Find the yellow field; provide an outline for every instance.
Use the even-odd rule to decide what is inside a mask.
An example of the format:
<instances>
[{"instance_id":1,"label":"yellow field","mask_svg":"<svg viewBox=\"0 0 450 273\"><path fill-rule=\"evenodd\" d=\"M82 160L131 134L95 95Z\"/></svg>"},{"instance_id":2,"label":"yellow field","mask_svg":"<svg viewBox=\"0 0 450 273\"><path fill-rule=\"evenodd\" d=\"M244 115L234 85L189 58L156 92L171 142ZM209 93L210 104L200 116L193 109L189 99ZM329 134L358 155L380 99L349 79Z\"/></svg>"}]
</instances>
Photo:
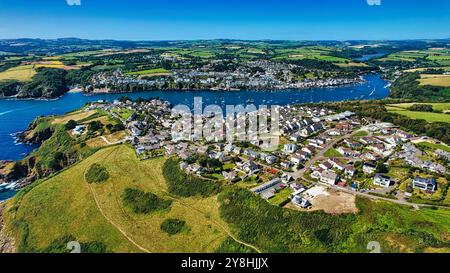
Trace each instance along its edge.
<instances>
[{"instance_id":1,"label":"yellow field","mask_svg":"<svg viewBox=\"0 0 450 273\"><path fill-rule=\"evenodd\" d=\"M450 75L443 75L425 74L421 74L420 85L428 85L446 87L450 87Z\"/></svg>"},{"instance_id":2,"label":"yellow field","mask_svg":"<svg viewBox=\"0 0 450 273\"><path fill-rule=\"evenodd\" d=\"M78 121L86 118L96 113L98 111L94 110L93 110L85 112L81 110L78 110L67 115L61 116L55 118L52 123L57 124L64 124L68 122L70 120Z\"/></svg>"},{"instance_id":3,"label":"yellow field","mask_svg":"<svg viewBox=\"0 0 450 273\"><path fill-rule=\"evenodd\" d=\"M340 67L367 67L368 65L364 63L358 63L354 62L344 63L346 62L342 63L343 62L339 63L333 63L336 65Z\"/></svg>"},{"instance_id":4,"label":"yellow field","mask_svg":"<svg viewBox=\"0 0 450 273\"><path fill-rule=\"evenodd\" d=\"M198 197L180 198L169 194L162 172L163 158L144 161L139 161L130 147L123 145L103 149L78 164L36 186L21 199L17 197L7 202L8 207L16 201L20 205L16 213L10 212L6 213L6 227L15 234L16 242L20 240L21 232L12 227L12 219L21 220L29 225L29 243L32 247L43 248L55 239L68 233L83 241L100 241L107 245L109 251L118 252L211 252L216 250L229 232L228 226L220 218L217 197L202 198ZM125 188L130 187L157 194L161 198L174 200L169 210L138 216L122 205L121 196ZM91 185L84 181L84 172L94 163L100 163L108 170L110 178L101 184ZM187 222L188 230L179 234L171 236L160 230L160 225L166 218L178 218Z\"/></svg>"},{"instance_id":5,"label":"yellow field","mask_svg":"<svg viewBox=\"0 0 450 273\"><path fill-rule=\"evenodd\" d=\"M0 72L0 81L11 80L15 80L24 82L29 81L31 81L32 77L36 74L36 72L33 67L33 65L22 65L20 66L14 67L2 72Z\"/></svg>"}]
</instances>

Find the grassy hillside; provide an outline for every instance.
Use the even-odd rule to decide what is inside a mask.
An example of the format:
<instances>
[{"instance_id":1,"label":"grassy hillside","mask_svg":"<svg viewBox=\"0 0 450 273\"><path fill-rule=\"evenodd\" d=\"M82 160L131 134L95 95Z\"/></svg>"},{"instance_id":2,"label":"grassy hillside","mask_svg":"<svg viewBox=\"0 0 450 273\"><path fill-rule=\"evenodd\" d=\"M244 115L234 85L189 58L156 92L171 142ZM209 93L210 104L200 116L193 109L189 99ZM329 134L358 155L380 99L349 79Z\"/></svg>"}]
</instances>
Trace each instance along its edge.
<instances>
[{"instance_id":1,"label":"grassy hillside","mask_svg":"<svg viewBox=\"0 0 450 273\"><path fill-rule=\"evenodd\" d=\"M386 202L377 202L357 198L358 214L330 215L323 212L306 212L292 211L271 205L262 199L245 190L234 187L226 190L220 195L222 217L234 228L240 239L255 246L264 252L368 252L367 244L372 241L380 242L382 252L422 252L434 250L450 251L450 222L450 211L442 209L425 209L415 210L406 206L401 206Z\"/></svg>"},{"instance_id":2,"label":"grassy hillside","mask_svg":"<svg viewBox=\"0 0 450 273\"><path fill-rule=\"evenodd\" d=\"M38 182L8 202L9 210L6 216L7 228L13 232L16 242L21 242L19 250L26 251L43 249L62 236L70 235L84 242L95 241L106 245L108 251L119 252L214 252L227 237L227 226L219 217L217 196L205 198L198 197L182 198L169 195L162 173L163 158L145 161L139 161L130 147L123 145L103 149L76 165L44 181ZM122 197L127 188L137 189L154 194L161 198L173 201L169 209L146 214L137 214L123 204ZM106 181L98 184L89 184L85 181L84 173L93 163L98 163L107 169L110 178ZM160 226L166 219L179 219L186 222L186 229L175 235L170 235L163 231Z\"/></svg>"}]
</instances>

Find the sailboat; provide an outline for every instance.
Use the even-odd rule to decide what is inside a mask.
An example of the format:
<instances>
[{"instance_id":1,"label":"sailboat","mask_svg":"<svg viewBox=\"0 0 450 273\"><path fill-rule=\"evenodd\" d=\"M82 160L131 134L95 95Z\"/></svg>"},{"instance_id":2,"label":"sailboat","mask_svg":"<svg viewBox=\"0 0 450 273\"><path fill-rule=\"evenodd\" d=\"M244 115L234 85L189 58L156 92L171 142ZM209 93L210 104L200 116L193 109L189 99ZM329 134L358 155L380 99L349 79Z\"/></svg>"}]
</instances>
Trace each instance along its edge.
<instances>
[{"instance_id":1,"label":"sailboat","mask_svg":"<svg viewBox=\"0 0 450 273\"><path fill-rule=\"evenodd\" d=\"M374 90L368 95L371 96L375 93L376 88L372 89Z\"/></svg>"}]
</instances>

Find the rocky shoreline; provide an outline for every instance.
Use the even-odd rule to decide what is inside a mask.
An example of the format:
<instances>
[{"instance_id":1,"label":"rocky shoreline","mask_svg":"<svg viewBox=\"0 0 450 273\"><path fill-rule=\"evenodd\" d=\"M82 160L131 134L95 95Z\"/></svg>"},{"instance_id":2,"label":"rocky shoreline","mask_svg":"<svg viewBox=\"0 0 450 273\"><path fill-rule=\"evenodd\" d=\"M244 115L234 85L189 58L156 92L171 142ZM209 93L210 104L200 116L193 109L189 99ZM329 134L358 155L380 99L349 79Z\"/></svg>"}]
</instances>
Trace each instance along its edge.
<instances>
[{"instance_id":1,"label":"rocky shoreline","mask_svg":"<svg viewBox=\"0 0 450 273\"><path fill-rule=\"evenodd\" d=\"M5 203L0 201L0 253L14 253L15 251L15 239L10 236L6 234L3 217L3 212L5 208Z\"/></svg>"}]
</instances>

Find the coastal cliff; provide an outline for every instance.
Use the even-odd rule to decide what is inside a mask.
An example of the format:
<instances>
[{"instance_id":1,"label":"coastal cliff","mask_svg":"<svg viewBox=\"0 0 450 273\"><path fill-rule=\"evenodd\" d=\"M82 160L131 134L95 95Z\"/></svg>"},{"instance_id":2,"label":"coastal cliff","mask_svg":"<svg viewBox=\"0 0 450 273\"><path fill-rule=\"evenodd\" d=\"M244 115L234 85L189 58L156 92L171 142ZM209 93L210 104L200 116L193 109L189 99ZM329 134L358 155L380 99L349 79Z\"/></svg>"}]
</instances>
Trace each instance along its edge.
<instances>
[{"instance_id":1,"label":"coastal cliff","mask_svg":"<svg viewBox=\"0 0 450 273\"><path fill-rule=\"evenodd\" d=\"M15 243L14 238L13 238L7 234L4 228L5 227L4 223L3 214L5 207L3 202L0 202L0 253L14 253L15 251Z\"/></svg>"}]
</instances>

